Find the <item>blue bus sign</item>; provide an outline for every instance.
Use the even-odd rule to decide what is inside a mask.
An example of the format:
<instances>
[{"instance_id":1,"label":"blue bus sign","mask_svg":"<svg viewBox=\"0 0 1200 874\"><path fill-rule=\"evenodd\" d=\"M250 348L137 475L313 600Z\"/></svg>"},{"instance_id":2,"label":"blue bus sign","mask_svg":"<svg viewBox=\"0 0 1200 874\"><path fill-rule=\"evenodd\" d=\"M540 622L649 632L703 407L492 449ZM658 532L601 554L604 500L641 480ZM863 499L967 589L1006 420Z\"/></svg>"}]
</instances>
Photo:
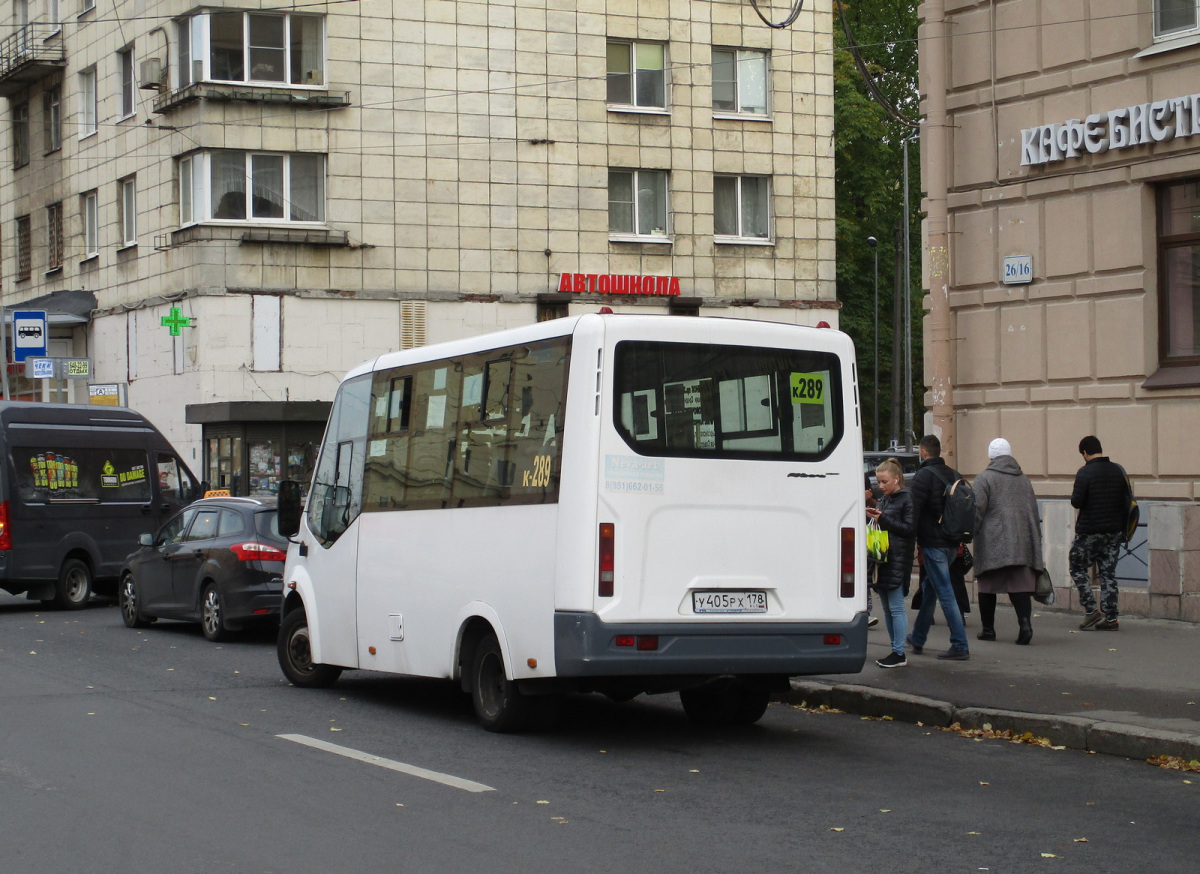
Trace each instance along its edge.
<instances>
[{"instance_id":1,"label":"blue bus sign","mask_svg":"<svg viewBox=\"0 0 1200 874\"><path fill-rule=\"evenodd\" d=\"M47 356L48 346L47 311L22 311L16 310L12 312L13 334L13 350L15 362L21 362L29 358Z\"/></svg>"}]
</instances>

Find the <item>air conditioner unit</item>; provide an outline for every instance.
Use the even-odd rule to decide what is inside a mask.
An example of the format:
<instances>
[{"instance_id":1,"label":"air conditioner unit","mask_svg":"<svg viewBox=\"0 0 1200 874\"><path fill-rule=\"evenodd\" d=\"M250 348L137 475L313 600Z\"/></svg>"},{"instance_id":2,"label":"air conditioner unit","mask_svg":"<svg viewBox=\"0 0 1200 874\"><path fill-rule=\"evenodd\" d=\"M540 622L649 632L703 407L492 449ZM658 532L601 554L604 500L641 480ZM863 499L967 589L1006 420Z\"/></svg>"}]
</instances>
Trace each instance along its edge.
<instances>
[{"instance_id":1,"label":"air conditioner unit","mask_svg":"<svg viewBox=\"0 0 1200 874\"><path fill-rule=\"evenodd\" d=\"M160 58L154 57L145 59L140 62L139 79L139 88L143 90L159 90L163 89L162 74L162 63Z\"/></svg>"}]
</instances>

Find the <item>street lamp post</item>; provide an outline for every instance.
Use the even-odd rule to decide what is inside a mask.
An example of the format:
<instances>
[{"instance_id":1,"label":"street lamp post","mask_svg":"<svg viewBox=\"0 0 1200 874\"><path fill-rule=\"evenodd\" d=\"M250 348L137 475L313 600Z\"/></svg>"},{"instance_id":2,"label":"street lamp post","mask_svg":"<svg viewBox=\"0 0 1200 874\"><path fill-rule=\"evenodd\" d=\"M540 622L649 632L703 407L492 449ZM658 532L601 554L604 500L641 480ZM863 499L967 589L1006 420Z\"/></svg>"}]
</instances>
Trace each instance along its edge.
<instances>
[{"instance_id":1,"label":"street lamp post","mask_svg":"<svg viewBox=\"0 0 1200 874\"><path fill-rule=\"evenodd\" d=\"M874 331L873 358L874 371L873 382L874 407L873 428L873 442L875 451L879 451L879 307L878 268L878 240L871 235L866 241L874 253Z\"/></svg>"}]
</instances>

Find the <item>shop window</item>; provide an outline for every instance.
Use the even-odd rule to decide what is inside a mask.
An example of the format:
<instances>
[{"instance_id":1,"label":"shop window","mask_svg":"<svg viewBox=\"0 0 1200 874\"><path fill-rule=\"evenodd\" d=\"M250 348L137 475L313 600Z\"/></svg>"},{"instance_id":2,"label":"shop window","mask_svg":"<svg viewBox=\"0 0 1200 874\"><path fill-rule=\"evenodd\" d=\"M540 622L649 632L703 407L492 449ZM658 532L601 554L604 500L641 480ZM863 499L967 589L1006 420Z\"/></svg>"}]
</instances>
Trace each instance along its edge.
<instances>
[{"instance_id":1,"label":"shop window","mask_svg":"<svg viewBox=\"0 0 1200 874\"><path fill-rule=\"evenodd\" d=\"M618 108L665 109L666 70L666 48L664 44L654 43L610 41L607 46L607 101L610 106Z\"/></svg>"},{"instance_id":2,"label":"shop window","mask_svg":"<svg viewBox=\"0 0 1200 874\"><path fill-rule=\"evenodd\" d=\"M663 171L637 170L609 170L609 227L610 237L625 238L647 238L654 241L667 241L668 227L668 174Z\"/></svg>"},{"instance_id":3,"label":"shop window","mask_svg":"<svg viewBox=\"0 0 1200 874\"><path fill-rule=\"evenodd\" d=\"M768 79L767 52L752 50L713 48L712 53L712 103L714 113L762 116L767 116L767 85Z\"/></svg>"},{"instance_id":4,"label":"shop window","mask_svg":"<svg viewBox=\"0 0 1200 874\"><path fill-rule=\"evenodd\" d=\"M714 181L714 230L718 242L740 242L749 240L759 242L770 239L769 178L761 176L715 176Z\"/></svg>"},{"instance_id":5,"label":"shop window","mask_svg":"<svg viewBox=\"0 0 1200 874\"><path fill-rule=\"evenodd\" d=\"M1158 193L1158 259L1160 328L1159 347L1161 364L1172 366L1183 365L1200 366L1200 179L1160 186Z\"/></svg>"}]
</instances>

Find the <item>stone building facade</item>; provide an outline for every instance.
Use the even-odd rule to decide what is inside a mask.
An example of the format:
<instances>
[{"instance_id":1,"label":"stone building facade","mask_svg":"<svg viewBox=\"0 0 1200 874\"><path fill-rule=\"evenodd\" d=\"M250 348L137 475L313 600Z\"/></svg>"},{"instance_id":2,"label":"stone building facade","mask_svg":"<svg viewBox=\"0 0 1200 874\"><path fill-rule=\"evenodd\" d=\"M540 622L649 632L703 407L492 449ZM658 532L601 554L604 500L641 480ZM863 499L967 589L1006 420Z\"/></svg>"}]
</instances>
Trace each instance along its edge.
<instances>
[{"instance_id":1,"label":"stone building facade","mask_svg":"<svg viewBox=\"0 0 1200 874\"><path fill-rule=\"evenodd\" d=\"M924 137L943 137L944 151L923 149L925 190L946 192L924 203L932 227L945 221L945 249L926 241L927 308L933 321L941 304L949 310L949 332L940 346L927 335L927 384L949 381L956 462L968 474L984 468L989 440L1003 434L1046 503L1047 552L1056 583L1066 586L1066 557L1075 515L1065 502L1080 462L1079 439L1092 433L1132 477L1148 526L1128 567L1123 606L1135 613L1200 621L1200 523L1194 503L1200 495L1200 473L1192 443L1200 429L1200 56L1200 10L1189 0L940 0L923 3L922 88L925 107L944 108L944 126L925 128ZM1074 595L1063 590L1064 604L1075 605Z\"/></svg>"},{"instance_id":2,"label":"stone building facade","mask_svg":"<svg viewBox=\"0 0 1200 874\"><path fill-rule=\"evenodd\" d=\"M304 451L343 372L377 353L609 306L613 308L835 324L831 4L819 0L789 29L769 29L743 0L490 0L366 0L282 6L257 0L207 6L176 0L71 1L19 0L2 4L11 35L0 46L0 84L10 129L0 181L0 299L7 308L39 307L50 312L52 355L91 357L97 382L124 385L128 404L147 413L214 484L267 488ZM13 396L81 400L82 384L33 383L12 367ZM62 315L82 297L89 301L83 318ZM187 320L174 336L163 319Z\"/></svg>"}]
</instances>

